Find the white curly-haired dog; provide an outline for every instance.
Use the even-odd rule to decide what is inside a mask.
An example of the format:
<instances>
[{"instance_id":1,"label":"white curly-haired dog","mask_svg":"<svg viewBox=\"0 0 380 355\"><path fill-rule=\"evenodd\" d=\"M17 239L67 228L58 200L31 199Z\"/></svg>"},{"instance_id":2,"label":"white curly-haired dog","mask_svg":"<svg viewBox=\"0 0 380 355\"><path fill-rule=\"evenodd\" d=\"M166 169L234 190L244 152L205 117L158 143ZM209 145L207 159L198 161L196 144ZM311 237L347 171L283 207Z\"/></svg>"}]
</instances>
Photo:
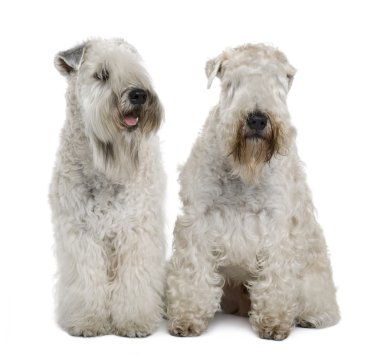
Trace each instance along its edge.
<instances>
[{"instance_id":1,"label":"white curly-haired dog","mask_svg":"<svg viewBox=\"0 0 380 355\"><path fill-rule=\"evenodd\" d=\"M157 327L162 317L162 304L165 270L165 249L163 205L165 178L161 161L158 136L155 134L162 120L163 110L139 55L131 45L120 39L109 40L93 39L69 50L58 53L55 59L55 67L68 79L67 102L67 118L61 134L61 140L50 190L50 201L53 214L56 252L58 262L57 317L59 325L73 335L82 336L93 336L111 333L132 337L148 336Z\"/></svg>"},{"instance_id":2,"label":"white curly-haired dog","mask_svg":"<svg viewBox=\"0 0 380 355\"><path fill-rule=\"evenodd\" d=\"M167 308L170 334L182 336L198 335L207 328L208 323L220 306L229 313L249 314L249 320L262 338L278 340L285 339L294 325L306 327L324 327L338 323L339 314L328 254L322 231L316 220L312 201L295 143L296 132L290 121L286 100L295 71L281 52L266 45L244 45L224 52L205 66L210 85L216 75L221 79L222 88L219 104L213 108L180 175L181 197L184 212L178 217L174 232L174 253L170 263L167 282Z\"/></svg>"}]
</instances>

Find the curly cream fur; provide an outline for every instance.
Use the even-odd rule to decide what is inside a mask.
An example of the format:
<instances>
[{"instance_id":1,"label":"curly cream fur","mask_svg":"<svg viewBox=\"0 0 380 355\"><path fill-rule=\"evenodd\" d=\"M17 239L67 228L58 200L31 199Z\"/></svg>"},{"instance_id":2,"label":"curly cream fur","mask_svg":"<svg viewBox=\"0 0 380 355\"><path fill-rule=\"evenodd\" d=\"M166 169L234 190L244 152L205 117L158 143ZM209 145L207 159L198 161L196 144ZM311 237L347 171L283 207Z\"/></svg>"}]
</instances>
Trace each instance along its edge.
<instances>
[{"instance_id":1,"label":"curly cream fur","mask_svg":"<svg viewBox=\"0 0 380 355\"><path fill-rule=\"evenodd\" d=\"M249 322L258 330L260 337L278 340L286 338L294 325L313 327L325 327L335 324L339 319L339 313L327 250L322 231L316 220L311 196L295 144L295 130L291 123L286 103L286 99L295 71L282 53L271 47L263 45L246 45L233 49L228 49L215 59L207 62L206 69L210 85L215 75L221 79L222 89L219 103L211 112L180 175L182 212L178 217L174 232L174 253L170 263L167 282L167 308L170 333L181 336L198 335L207 328L208 322L219 309L224 286L235 288L242 284L248 291L250 301ZM247 138L246 115L259 110L267 112L269 121L261 140Z\"/></svg>"},{"instance_id":2,"label":"curly cream fur","mask_svg":"<svg viewBox=\"0 0 380 355\"><path fill-rule=\"evenodd\" d=\"M73 49L58 54L55 61L58 70L68 78L67 103L67 118L62 131L59 151L50 190L50 197L55 233L55 247L58 265L57 302L57 319L60 326L72 335L91 336L113 333L125 336L146 336L157 328L162 316L162 296L164 283L165 245L163 230L164 219L162 210L165 181L161 160L158 139L155 133L162 119L162 110L147 73L136 50L123 40L107 40L95 39ZM138 128L132 131L123 126L123 112L134 110L127 98L128 91L134 87L143 88L148 92L148 100L139 112L140 119ZM99 79L100 75L109 75L108 80L103 82Z\"/></svg>"}]
</instances>

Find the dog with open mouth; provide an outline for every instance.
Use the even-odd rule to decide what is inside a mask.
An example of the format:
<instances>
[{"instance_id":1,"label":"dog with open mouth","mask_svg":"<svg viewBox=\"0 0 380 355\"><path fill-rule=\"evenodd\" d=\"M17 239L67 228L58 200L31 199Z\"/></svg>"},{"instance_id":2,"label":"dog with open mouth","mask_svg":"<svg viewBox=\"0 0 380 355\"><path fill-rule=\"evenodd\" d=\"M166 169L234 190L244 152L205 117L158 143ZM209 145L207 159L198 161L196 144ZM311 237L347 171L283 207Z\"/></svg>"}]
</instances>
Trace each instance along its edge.
<instances>
[{"instance_id":1,"label":"dog with open mouth","mask_svg":"<svg viewBox=\"0 0 380 355\"><path fill-rule=\"evenodd\" d=\"M50 198L55 236L55 247L58 265L57 300L57 319L60 326L74 336L93 336L111 333L131 337L141 337L149 335L157 328L162 316L162 300L164 284L165 250L163 203L165 188L165 176L162 165L157 131L163 119L163 109L139 54L133 46L121 39L93 39L71 49L58 53L55 59L55 66L67 80L67 118L63 128L50 190Z\"/></svg>"}]
</instances>

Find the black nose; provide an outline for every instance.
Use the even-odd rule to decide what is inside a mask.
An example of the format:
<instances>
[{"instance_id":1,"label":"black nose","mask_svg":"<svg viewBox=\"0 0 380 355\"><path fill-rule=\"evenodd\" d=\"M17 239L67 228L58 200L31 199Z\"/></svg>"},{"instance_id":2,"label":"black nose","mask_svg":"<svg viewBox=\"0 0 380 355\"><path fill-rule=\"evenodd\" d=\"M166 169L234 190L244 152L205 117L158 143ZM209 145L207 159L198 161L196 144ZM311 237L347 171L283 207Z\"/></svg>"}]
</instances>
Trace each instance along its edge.
<instances>
[{"instance_id":1,"label":"black nose","mask_svg":"<svg viewBox=\"0 0 380 355\"><path fill-rule=\"evenodd\" d=\"M131 103L135 105L141 105L145 103L147 98L147 92L141 89L135 89L131 91L130 92L128 96Z\"/></svg>"},{"instance_id":2,"label":"black nose","mask_svg":"<svg viewBox=\"0 0 380 355\"><path fill-rule=\"evenodd\" d=\"M249 128L253 130L260 131L264 130L267 124L268 119L266 115L265 114L260 112L255 112L257 113L250 114L247 120L247 124Z\"/></svg>"}]
</instances>

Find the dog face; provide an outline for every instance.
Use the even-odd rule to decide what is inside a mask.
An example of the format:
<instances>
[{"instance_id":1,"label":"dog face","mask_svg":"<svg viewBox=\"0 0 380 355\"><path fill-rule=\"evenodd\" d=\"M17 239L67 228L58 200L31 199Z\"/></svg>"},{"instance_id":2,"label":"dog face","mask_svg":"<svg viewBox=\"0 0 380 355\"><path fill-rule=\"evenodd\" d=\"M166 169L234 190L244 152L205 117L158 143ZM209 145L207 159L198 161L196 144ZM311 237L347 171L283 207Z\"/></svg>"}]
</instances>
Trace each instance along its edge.
<instances>
[{"instance_id":1,"label":"dog face","mask_svg":"<svg viewBox=\"0 0 380 355\"><path fill-rule=\"evenodd\" d=\"M286 154L290 143L295 134L295 130L291 125L286 103L287 94L291 86L295 70L287 61L284 55L275 49L264 45L247 45L226 51L206 64L206 73L209 79L209 87L216 75L221 79L222 90L218 108L217 135L222 149L230 162L233 172L241 177L246 183L256 183L260 177L263 167L277 154Z\"/></svg>"},{"instance_id":2,"label":"dog face","mask_svg":"<svg viewBox=\"0 0 380 355\"><path fill-rule=\"evenodd\" d=\"M127 164L136 165L138 161L138 147L141 139L157 131L162 121L163 110L159 100L151 84L150 77L141 63L141 59L135 48L121 39L109 40L96 39L88 41L81 45L66 51L58 53L55 58L55 64L60 73L68 78L71 89L68 99L74 100L74 105L79 108L80 112L79 116L83 119L86 134L89 138L93 149L95 165L110 177L122 174L120 170Z\"/></svg>"}]
</instances>

